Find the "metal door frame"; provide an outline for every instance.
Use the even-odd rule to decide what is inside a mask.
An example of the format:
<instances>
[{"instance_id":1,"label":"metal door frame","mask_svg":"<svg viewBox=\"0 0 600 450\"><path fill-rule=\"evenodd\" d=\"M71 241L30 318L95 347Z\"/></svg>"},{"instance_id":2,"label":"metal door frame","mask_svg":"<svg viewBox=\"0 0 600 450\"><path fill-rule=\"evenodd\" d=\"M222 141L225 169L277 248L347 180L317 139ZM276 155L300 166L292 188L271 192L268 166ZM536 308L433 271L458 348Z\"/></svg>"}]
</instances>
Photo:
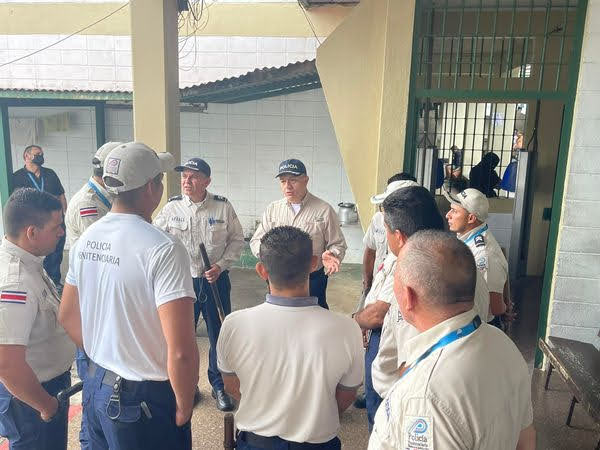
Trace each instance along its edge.
<instances>
[{"instance_id":1,"label":"metal door frame","mask_svg":"<svg viewBox=\"0 0 600 450\"><path fill-rule=\"evenodd\" d=\"M552 209L545 262L536 342L546 337L546 333L557 247L562 205L563 201L576 94L580 65L583 36L588 0L578 0L576 5L575 32L573 39L573 47L568 66L568 82L566 91L547 91L539 90L534 92L525 90L514 91L436 89L432 88L430 74L428 78L428 88L417 88L416 83L419 60L419 42L421 34L421 16L425 2L417 1L415 10L412 49L410 84L405 142L404 163L403 171L414 172L415 168L419 108L421 99L428 104L432 98L456 102L475 100L483 102L517 102L547 100L561 100L564 104L564 114L558 152L552 203ZM543 354L537 346L535 358L535 368L541 367L543 360ZM517 2L513 0L513 18ZM462 0L463 11L467 0ZM546 4L552 5L550 0Z\"/></svg>"}]
</instances>

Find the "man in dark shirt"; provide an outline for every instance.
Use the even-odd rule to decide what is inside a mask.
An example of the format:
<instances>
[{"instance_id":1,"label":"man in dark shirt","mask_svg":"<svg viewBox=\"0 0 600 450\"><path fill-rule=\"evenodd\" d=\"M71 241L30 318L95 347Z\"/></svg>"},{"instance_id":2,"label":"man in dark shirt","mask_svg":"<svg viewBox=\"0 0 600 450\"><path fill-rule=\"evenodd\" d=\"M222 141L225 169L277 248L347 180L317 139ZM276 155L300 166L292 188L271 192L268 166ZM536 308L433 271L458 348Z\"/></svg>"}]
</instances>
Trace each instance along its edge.
<instances>
[{"instance_id":1,"label":"man in dark shirt","mask_svg":"<svg viewBox=\"0 0 600 450\"><path fill-rule=\"evenodd\" d=\"M44 161L44 156L42 148L37 145L31 145L25 148L23 155L25 166L14 173L12 182L13 190L25 187L29 187L43 192L47 192L56 196L61 202L64 215L67 205L64 189L56 173L51 169L43 167ZM63 253L65 242L64 234L59 241L54 252L45 257L44 262L44 268L56 285L59 286L61 279L60 267L63 257Z\"/></svg>"}]
</instances>

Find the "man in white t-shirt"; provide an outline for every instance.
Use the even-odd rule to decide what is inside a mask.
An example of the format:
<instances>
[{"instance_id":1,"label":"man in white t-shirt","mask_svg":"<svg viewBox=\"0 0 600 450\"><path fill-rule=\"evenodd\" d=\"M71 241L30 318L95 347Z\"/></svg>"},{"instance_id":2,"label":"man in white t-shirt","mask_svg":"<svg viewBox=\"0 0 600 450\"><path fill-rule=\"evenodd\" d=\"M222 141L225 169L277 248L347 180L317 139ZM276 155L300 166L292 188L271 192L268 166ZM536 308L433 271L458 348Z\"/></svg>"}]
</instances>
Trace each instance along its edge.
<instances>
[{"instance_id":1,"label":"man in white t-shirt","mask_svg":"<svg viewBox=\"0 0 600 450\"><path fill-rule=\"evenodd\" d=\"M190 259L182 242L152 225L150 217L160 202L163 191L162 178L164 172L174 167L173 156L167 153L157 153L142 143L130 142L113 149L105 161L103 180L109 192L114 195L112 211L88 228L71 250L69 270L60 308L59 319L75 343L85 350L90 359L88 374L84 383L83 406L88 425L91 448L137 449L166 448L191 449L191 420L194 393L198 378L198 350L196 345L193 318L194 293L190 271Z\"/></svg>"},{"instance_id":2,"label":"man in white t-shirt","mask_svg":"<svg viewBox=\"0 0 600 450\"><path fill-rule=\"evenodd\" d=\"M357 389L363 381L363 349L360 329L351 319L319 307L317 297L309 297L309 274L318 265L318 256L313 255L311 238L306 232L291 226L272 227L260 240L260 261L256 267L258 274L269 283L270 292L262 305L231 313L223 323L217 345L218 366L222 373L226 391L240 402L235 418L238 432L237 450L276 448L294 448L302 443L310 444L311 449L338 449L342 447L337 436L340 425L339 416L353 402Z\"/></svg>"},{"instance_id":3,"label":"man in white t-shirt","mask_svg":"<svg viewBox=\"0 0 600 450\"><path fill-rule=\"evenodd\" d=\"M406 343L400 378L393 387L377 412L369 444L370 450L407 448L466 449L511 449L534 450L535 443L531 397L531 379L524 359L512 341L500 331L482 321L474 309L474 296L477 272L474 260L467 246L448 233L429 230L414 233L400 251L397 263L394 288L401 315L420 332Z\"/></svg>"}]
</instances>

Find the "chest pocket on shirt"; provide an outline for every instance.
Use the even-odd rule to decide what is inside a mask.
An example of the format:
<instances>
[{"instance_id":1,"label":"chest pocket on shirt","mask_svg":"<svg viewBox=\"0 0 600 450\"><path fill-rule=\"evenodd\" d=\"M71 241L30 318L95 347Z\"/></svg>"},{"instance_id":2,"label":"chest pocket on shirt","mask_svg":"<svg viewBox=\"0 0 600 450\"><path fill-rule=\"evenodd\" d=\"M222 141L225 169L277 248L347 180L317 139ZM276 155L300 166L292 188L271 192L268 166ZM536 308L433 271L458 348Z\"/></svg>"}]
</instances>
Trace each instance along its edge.
<instances>
[{"instance_id":1,"label":"chest pocket on shirt","mask_svg":"<svg viewBox=\"0 0 600 450\"><path fill-rule=\"evenodd\" d=\"M191 245L191 239L190 232L189 219L185 217L178 216L174 216L169 218L168 225L168 229L169 233L177 237L188 247Z\"/></svg>"},{"instance_id":2,"label":"chest pocket on shirt","mask_svg":"<svg viewBox=\"0 0 600 450\"><path fill-rule=\"evenodd\" d=\"M207 226L208 236L209 241L212 247L218 246L225 245L226 241L227 233L227 225L224 223L216 223L210 224L210 222Z\"/></svg>"}]
</instances>

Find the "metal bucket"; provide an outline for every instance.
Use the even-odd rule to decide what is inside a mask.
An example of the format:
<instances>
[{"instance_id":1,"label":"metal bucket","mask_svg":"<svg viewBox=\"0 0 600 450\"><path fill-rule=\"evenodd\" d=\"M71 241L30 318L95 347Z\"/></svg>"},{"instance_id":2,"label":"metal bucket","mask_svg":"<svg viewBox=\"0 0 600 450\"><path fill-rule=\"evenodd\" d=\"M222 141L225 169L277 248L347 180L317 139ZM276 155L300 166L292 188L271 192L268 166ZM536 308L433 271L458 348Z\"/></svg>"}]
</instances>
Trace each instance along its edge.
<instances>
[{"instance_id":1,"label":"metal bucket","mask_svg":"<svg viewBox=\"0 0 600 450\"><path fill-rule=\"evenodd\" d=\"M346 202L342 202L338 204L339 208L338 213L338 218L341 224L354 224L358 222L358 214L356 209L356 205L353 203Z\"/></svg>"}]
</instances>

